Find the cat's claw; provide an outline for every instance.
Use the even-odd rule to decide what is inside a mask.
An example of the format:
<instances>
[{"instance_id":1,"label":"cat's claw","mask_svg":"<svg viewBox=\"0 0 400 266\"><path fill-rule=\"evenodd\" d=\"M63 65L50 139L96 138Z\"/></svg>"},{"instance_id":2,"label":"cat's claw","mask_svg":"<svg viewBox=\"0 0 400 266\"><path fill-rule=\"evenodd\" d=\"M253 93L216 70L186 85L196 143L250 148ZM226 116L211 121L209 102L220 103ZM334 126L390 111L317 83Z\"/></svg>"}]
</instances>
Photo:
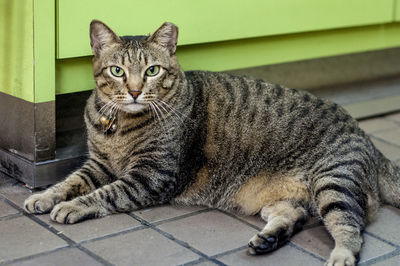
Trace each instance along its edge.
<instances>
[{"instance_id":1,"label":"cat's claw","mask_svg":"<svg viewBox=\"0 0 400 266\"><path fill-rule=\"evenodd\" d=\"M68 201L66 202L62 202L56 205L53 209L50 214L50 218L54 221L59 223L70 224L76 223L84 220L97 217L96 215L96 211L86 206L80 204L76 201Z\"/></svg>"},{"instance_id":2,"label":"cat's claw","mask_svg":"<svg viewBox=\"0 0 400 266\"><path fill-rule=\"evenodd\" d=\"M24 203L24 208L26 212L36 214L41 214L50 212L56 203L54 199L51 197L47 195L41 194L35 194L26 199Z\"/></svg>"}]
</instances>

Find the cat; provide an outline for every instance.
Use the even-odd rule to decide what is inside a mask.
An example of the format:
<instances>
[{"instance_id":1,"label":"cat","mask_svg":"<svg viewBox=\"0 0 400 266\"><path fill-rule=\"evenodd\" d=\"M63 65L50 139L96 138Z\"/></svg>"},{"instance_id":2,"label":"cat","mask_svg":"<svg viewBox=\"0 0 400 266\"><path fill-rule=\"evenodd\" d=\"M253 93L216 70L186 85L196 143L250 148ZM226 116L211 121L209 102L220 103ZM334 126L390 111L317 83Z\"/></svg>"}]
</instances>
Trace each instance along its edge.
<instances>
[{"instance_id":1,"label":"cat","mask_svg":"<svg viewBox=\"0 0 400 266\"><path fill-rule=\"evenodd\" d=\"M248 215L259 214L266 223L265 227L248 241L249 254L263 254L281 247L312 216L319 217L335 241L335 246L326 265L355 265L362 243L362 233L367 223L374 217L380 204L385 203L400 208L400 168L380 153L355 120L343 108L332 102L320 99L306 92L241 76L201 71L182 72L176 54L178 27L171 23L165 23L150 36L118 37L106 24L94 19L90 25L91 48L94 54L93 65L96 88L88 100L84 115L87 128L89 155L82 167L71 174L63 181L38 194L30 196L24 203L25 211L38 214L50 212L51 219L57 222L70 224L119 212L126 212L146 207L168 203L184 205L202 205Z\"/></svg>"}]
</instances>

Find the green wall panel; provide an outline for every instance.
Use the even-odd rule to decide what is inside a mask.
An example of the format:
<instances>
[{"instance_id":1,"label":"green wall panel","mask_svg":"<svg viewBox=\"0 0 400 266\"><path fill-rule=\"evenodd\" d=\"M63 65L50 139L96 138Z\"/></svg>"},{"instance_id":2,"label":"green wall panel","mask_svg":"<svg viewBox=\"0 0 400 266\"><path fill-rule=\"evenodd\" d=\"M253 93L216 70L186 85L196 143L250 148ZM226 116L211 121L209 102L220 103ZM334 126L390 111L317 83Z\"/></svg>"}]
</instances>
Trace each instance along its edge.
<instances>
[{"instance_id":1,"label":"green wall panel","mask_svg":"<svg viewBox=\"0 0 400 266\"><path fill-rule=\"evenodd\" d=\"M37 103L55 100L55 4L54 0L34 0L34 42L33 42L35 62L34 74L35 96L35 102Z\"/></svg>"},{"instance_id":2,"label":"green wall panel","mask_svg":"<svg viewBox=\"0 0 400 266\"><path fill-rule=\"evenodd\" d=\"M203 70L218 71L287 62L292 61L366 51L400 46L400 23L393 23L384 25L360 27L344 29L265 37L221 42L179 46L177 51L179 62L184 70ZM58 94L94 89L94 85L91 61L91 57L83 57L81 58L57 60L57 84L56 89Z\"/></svg>"},{"instance_id":3,"label":"green wall panel","mask_svg":"<svg viewBox=\"0 0 400 266\"><path fill-rule=\"evenodd\" d=\"M88 33L90 21L95 18L104 21L120 35L140 35L152 32L165 21L173 22L180 27L180 44L183 45L242 39L283 34L376 24L391 22L393 18L393 0L278 0L217 0L203 0L199 1L177 0L154 0L150 1L128 0L113 1L105 0L57 0L57 41L57 58L66 58L91 55Z\"/></svg>"},{"instance_id":4,"label":"green wall panel","mask_svg":"<svg viewBox=\"0 0 400 266\"><path fill-rule=\"evenodd\" d=\"M0 0L0 91L23 99L32 102L34 101L34 90L33 77L34 73L33 48L33 0Z\"/></svg>"},{"instance_id":5,"label":"green wall panel","mask_svg":"<svg viewBox=\"0 0 400 266\"><path fill-rule=\"evenodd\" d=\"M394 20L396 21L400 21L400 0L393 0L393 2L394 8L393 6L394 14Z\"/></svg>"}]
</instances>

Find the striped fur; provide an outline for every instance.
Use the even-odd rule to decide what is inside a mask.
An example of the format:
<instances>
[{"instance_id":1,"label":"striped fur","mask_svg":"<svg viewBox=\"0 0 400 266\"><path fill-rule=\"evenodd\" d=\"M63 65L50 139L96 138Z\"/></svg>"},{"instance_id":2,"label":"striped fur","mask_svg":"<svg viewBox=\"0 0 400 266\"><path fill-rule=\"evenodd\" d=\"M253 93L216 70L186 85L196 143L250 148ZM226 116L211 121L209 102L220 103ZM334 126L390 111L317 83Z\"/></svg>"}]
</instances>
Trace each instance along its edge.
<instances>
[{"instance_id":1,"label":"striped fur","mask_svg":"<svg viewBox=\"0 0 400 266\"><path fill-rule=\"evenodd\" d=\"M382 155L350 115L341 107L334 103L319 99L308 93L257 80L220 73L202 72L184 72L180 69L175 53L178 30L173 24L165 23L152 36L132 37L119 37L100 21L93 21L91 25L91 43L94 54L93 64L96 89L90 97L84 114L88 133L89 160L62 182L25 200L25 209L32 214L50 212L51 219L61 223L75 223L83 220L165 203L208 206L250 215L259 214L267 223L266 227L249 241L249 253L254 254L266 253L284 244L297 229L311 216L319 216L337 244L328 261L328 265L354 265L362 243L362 233L366 224L375 214L380 203L385 202L400 208L400 169ZM100 118L105 115L113 118L115 129L104 131ZM154 76L145 75L150 66L160 66L160 72ZM117 66L125 72L121 77L113 76L111 66Z\"/></svg>"}]
</instances>

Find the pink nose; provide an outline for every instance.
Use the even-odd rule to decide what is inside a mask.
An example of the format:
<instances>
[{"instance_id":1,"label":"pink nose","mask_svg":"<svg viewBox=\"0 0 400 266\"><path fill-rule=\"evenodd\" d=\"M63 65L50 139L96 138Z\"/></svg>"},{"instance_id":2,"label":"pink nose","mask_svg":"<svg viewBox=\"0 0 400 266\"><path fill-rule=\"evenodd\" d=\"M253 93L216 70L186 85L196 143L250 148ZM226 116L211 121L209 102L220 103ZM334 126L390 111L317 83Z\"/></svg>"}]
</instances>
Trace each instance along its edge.
<instances>
[{"instance_id":1,"label":"pink nose","mask_svg":"<svg viewBox=\"0 0 400 266\"><path fill-rule=\"evenodd\" d=\"M141 91L129 91L129 92L135 100L136 98L137 100L138 96L143 92Z\"/></svg>"}]
</instances>

